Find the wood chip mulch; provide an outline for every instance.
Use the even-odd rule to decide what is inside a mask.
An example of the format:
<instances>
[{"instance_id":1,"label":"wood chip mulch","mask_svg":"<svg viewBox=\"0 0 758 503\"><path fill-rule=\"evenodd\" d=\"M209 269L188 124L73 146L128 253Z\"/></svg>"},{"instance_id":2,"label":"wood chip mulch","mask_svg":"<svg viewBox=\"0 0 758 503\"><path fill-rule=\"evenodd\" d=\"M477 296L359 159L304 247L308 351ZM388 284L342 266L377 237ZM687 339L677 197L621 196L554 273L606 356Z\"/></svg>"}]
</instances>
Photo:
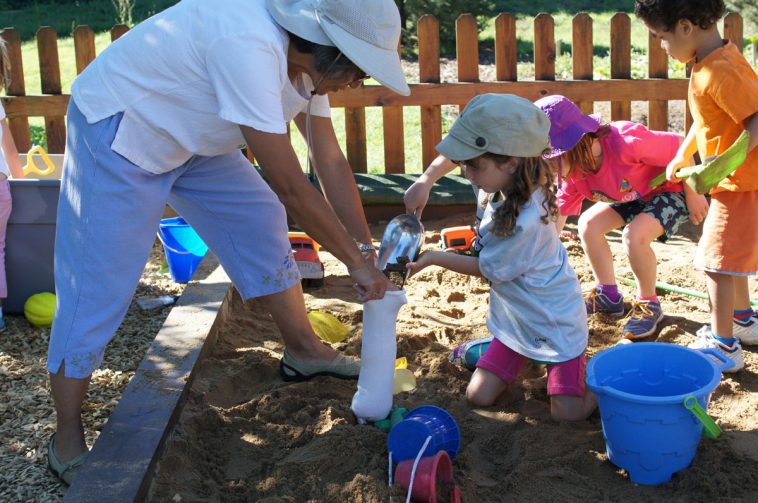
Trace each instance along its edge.
<instances>
[{"instance_id":1,"label":"wood chip mulch","mask_svg":"<svg viewBox=\"0 0 758 503\"><path fill-rule=\"evenodd\" d=\"M50 436L55 430L55 413L50 393L46 359L50 330L33 326L21 315L5 315L7 330L0 334L0 428L0 502L50 502L61 501L67 488L48 472L46 465L46 451ZM89 446L93 444L129 382L149 346L161 327L172 306L143 312L133 300L123 323L106 349L104 361L99 369L94 372L83 410L83 420ZM164 259L161 245L156 242L134 297L144 296L181 295L184 285L175 284L167 274L158 274Z\"/></svg>"}]
</instances>

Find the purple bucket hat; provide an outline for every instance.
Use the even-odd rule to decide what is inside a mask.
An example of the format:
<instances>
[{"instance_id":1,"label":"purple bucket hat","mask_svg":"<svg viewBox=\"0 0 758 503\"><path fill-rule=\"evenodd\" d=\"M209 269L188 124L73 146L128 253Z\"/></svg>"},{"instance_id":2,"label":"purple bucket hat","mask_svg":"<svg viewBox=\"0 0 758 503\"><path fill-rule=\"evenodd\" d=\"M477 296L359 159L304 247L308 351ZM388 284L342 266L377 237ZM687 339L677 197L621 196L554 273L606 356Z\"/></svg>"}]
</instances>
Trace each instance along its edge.
<instances>
[{"instance_id":1,"label":"purple bucket hat","mask_svg":"<svg viewBox=\"0 0 758 503\"><path fill-rule=\"evenodd\" d=\"M584 115L577 106L566 97L559 95L550 95L533 102L549 117L551 124L549 135L552 151L542 157L549 159L560 156L575 146L586 133L598 131L602 123L601 118L598 114Z\"/></svg>"}]
</instances>

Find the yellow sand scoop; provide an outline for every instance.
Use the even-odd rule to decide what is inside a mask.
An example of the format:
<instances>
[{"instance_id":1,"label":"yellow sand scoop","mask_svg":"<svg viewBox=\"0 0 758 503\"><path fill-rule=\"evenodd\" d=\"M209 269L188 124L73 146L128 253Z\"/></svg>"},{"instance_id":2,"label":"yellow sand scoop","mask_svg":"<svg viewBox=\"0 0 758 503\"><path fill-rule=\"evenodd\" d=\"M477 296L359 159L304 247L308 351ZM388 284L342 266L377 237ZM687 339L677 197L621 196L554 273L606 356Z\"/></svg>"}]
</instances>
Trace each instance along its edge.
<instances>
[{"instance_id":1,"label":"yellow sand scoop","mask_svg":"<svg viewBox=\"0 0 758 503\"><path fill-rule=\"evenodd\" d=\"M45 150L40 146L34 146L27 154L27 164L23 169L24 176L34 173L41 176L47 176L51 174L55 171L55 166L48 156ZM47 168L43 170L38 168L34 161L34 154L39 154Z\"/></svg>"}]
</instances>

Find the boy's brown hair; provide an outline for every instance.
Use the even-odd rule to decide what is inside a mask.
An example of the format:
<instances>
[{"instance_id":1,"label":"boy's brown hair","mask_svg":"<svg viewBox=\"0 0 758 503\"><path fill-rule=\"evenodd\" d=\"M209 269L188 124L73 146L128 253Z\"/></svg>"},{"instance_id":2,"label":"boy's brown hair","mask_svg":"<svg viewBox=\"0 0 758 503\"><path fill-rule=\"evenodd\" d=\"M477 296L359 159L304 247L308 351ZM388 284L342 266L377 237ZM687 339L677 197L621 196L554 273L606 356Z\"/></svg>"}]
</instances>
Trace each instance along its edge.
<instances>
[{"instance_id":1,"label":"boy's brown hair","mask_svg":"<svg viewBox=\"0 0 758 503\"><path fill-rule=\"evenodd\" d=\"M702 29L707 29L714 25L723 15L726 8L723 0L635 0L634 13L650 27L662 28L666 31L672 31L679 20L685 19Z\"/></svg>"}]
</instances>

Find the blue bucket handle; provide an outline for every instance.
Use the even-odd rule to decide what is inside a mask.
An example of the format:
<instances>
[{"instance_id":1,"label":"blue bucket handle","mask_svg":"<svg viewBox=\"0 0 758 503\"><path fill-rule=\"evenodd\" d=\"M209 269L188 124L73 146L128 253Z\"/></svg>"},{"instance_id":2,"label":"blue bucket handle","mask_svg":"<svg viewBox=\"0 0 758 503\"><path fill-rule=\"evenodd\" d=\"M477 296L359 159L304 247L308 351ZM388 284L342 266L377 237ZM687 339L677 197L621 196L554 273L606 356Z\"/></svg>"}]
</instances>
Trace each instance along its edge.
<instances>
[{"instance_id":1,"label":"blue bucket handle","mask_svg":"<svg viewBox=\"0 0 758 503\"><path fill-rule=\"evenodd\" d=\"M723 373L723 371L731 368L736 364L731 360L714 348L704 348L697 351L708 354L714 357L721 362L721 365L716 364L712 359L709 359L714 366L716 366L719 371Z\"/></svg>"},{"instance_id":2,"label":"blue bucket handle","mask_svg":"<svg viewBox=\"0 0 758 503\"><path fill-rule=\"evenodd\" d=\"M163 239L159 230L156 235L163 245L165 247L169 250L177 254L183 255L187 254L198 255L200 254L193 251L188 250L186 251L181 251L173 248L166 243ZM198 250L199 250L206 246L204 243L203 246L199 247Z\"/></svg>"}]
</instances>

